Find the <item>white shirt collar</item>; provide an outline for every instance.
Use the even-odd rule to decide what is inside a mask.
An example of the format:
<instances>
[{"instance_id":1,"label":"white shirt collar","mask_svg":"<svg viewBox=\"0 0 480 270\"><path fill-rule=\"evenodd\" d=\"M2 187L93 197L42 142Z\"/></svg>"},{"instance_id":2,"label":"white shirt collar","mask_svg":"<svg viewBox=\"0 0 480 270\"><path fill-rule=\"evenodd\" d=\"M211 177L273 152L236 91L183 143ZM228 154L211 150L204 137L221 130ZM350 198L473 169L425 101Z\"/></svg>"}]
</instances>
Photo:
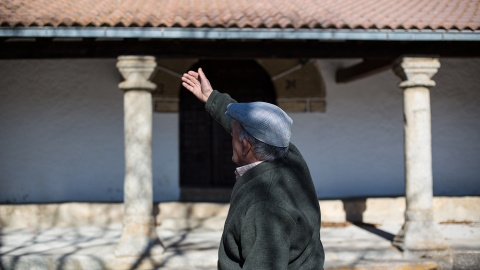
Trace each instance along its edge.
<instances>
[{"instance_id":1,"label":"white shirt collar","mask_svg":"<svg viewBox=\"0 0 480 270\"><path fill-rule=\"evenodd\" d=\"M236 179L238 180L244 174L249 170L261 163L264 161L259 161L257 162L252 163L239 167L238 166L235 170Z\"/></svg>"}]
</instances>

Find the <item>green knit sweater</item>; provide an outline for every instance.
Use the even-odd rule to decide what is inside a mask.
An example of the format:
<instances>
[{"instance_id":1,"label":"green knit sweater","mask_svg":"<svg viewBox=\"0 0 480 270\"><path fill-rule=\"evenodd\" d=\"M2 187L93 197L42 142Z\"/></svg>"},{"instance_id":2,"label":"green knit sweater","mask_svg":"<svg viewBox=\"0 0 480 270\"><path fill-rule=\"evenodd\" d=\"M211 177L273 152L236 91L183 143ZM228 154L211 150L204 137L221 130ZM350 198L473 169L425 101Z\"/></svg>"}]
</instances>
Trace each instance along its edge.
<instances>
[{"instance_id":1,"label":"green knit sweater","mask_svg":"<svg viewBox=\"0 0 480 270\"><path fill-rule=\"evenodd\" d=\"M219 250L218 269L253 269L257 270L266 269L323 269L324 257L324 252L320 237L320 225L321 221L319 204L309 170L305 161L296 147L290 143L288 156L271 162L264 162L251 169L238 179L233 189L230 208L224 227ZM213 91L206 104L207 111L231 134L233 121L224 115L228 104L236 102L229 95Z\"/></svg>"}]
</instances>

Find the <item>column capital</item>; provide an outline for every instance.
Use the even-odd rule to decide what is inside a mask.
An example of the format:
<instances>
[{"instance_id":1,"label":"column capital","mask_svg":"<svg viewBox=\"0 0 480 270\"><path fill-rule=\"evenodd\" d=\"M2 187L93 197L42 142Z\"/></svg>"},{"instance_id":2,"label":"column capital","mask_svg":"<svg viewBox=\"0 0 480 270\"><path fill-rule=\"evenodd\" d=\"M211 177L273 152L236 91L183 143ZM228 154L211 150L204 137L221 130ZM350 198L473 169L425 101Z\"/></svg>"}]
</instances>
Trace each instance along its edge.
<instances>
[{"instance_id":1,"label":"column capital","mask_svg":"<svg viewBox=\"0 0 480 270\"><path fill-rule=\"evenodd\" d=\"M151 56L119 56L117 60L117 67L125 80L119 84L119 88L126 91L129 90L145 90L152 91L156 89L156 84L155 84L148 80L155 70L156 64L155 57Z\"/></svg>"},{"instance_id":2,"label":"column capital","mask_svg":"<svg viewBox=\"0 0 480 270\"><path fill-rule=\"evenodd\" d=\"M394 65L393 70L396 75L400 77L403 80L399 85L400 88L420 87L431 87L435 86L435 82L431 79L437 72L440 66L439 58L415 57L401 57Z\"/></svg>"}]
</instances>

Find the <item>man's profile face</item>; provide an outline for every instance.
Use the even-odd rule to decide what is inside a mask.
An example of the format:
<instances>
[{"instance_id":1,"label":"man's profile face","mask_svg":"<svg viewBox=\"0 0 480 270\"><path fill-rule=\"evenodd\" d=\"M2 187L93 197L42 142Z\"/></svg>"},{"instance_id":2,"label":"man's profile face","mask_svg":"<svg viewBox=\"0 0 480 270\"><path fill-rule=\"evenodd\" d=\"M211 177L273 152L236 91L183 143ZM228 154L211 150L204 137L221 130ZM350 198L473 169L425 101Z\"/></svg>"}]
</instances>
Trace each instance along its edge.
<instances>
[{"instance_id":1,"label":"man's profile face","mask_svg":"<svg viewBox=\"0 0 480 270\"><path fill-rule=\"evenodd\" d=\"M232 161L236 164L240 166L242 166L243 162L242 161L242 144L240 140L239 141L240 128L240 124L238 121L234 121L233 124L233 129L231 134L232 136L232 146L233 150Z\"/></svg>"}]
</instances>

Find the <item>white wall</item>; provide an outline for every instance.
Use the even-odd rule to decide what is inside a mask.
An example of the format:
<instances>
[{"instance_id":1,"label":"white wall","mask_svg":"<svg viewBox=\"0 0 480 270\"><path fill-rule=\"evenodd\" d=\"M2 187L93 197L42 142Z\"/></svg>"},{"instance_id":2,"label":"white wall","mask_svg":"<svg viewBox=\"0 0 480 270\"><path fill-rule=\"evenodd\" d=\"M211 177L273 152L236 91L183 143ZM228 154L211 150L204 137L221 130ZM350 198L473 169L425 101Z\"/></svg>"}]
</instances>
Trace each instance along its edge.
<instances>
[{"instance_id":1,"label":"white wall","mask_svg":"<svg viewBox=\"0 0 480 270\"><path fill-rule=\"evenodd\" d=\"M123 107L123 92L116 87L122 79L116 67L116 60L34 60L0 61L0 203L80 201L123 201L124 166ZM172 200L178 198L178 156L177 152L178 136L178 118L176 114L154 115L153 147L154 179L154 199Z\"/></svg>"},{"instance_id":2,"label":"white wall","mask_svg":"<svg viewBox=\"0 0 480 270\"><path fill-rule=\"evenodd\" d=\"M480 58L475 59L441 59L442 66L435 79L438 85L431 90L432 114L433 168L434 190L435 195L458 195L467 194L480 195Z\"/></svg>"},{"instance_id":3,"label":"white wall","mask_svg":"<svg viewBox=\"0 0 480 270\"><path fill-rule=\"evenodd\" d=\"M0 203L80 201L122 201L124 170L123 122L123 93L116 86L122 80L115 66L117 60L30 60L0 61ZM400 80L390 70L347 84L335 84L334 79L336 69L358 62L341 60L320 60L320 64L327 89L327 111L323 113L290 113L294 121L293 141L300 149L309 164L319 197L324 198L401 195L404 191L402 92L397 86ZM442 67L434 79L438 85L431 90L432 110L434 195L480 195L480 59L441 59ZM179 200L178 114L153 114L153 153L154 197L155 201Z\"/></svg>"},{"instance_id":4,"label":"white wall","mask_svg":"<svg viewBox=\"0 0 480 270\"><path fill-rule=\"evenodd\" d=\"M178 200L180 195L179 180L179 118L177 113L153 113L153 140L152 144L153 174L153 183L154 201L174 201Z\"/></svg>"},{"instance_id":5,"label":"white wall","mask_svg":"<svg viewBox=\"0 0 480 270\"><path fill-rule=\"evenodd\" d=\"M294 121L292 140L302 152L308 163L320 198L368 196L404 195L403 117L403 92L397 85L401 80L390 70L346 84L335 84L335 71L339 68L351 65L359 61L331 60L318 61L326 84L327 94L327 113L291 114ZM441 59L442 66L434 79L438 85L431 90L434 195L480 195L480 59Z\"/></svg>"}]
</instances>

